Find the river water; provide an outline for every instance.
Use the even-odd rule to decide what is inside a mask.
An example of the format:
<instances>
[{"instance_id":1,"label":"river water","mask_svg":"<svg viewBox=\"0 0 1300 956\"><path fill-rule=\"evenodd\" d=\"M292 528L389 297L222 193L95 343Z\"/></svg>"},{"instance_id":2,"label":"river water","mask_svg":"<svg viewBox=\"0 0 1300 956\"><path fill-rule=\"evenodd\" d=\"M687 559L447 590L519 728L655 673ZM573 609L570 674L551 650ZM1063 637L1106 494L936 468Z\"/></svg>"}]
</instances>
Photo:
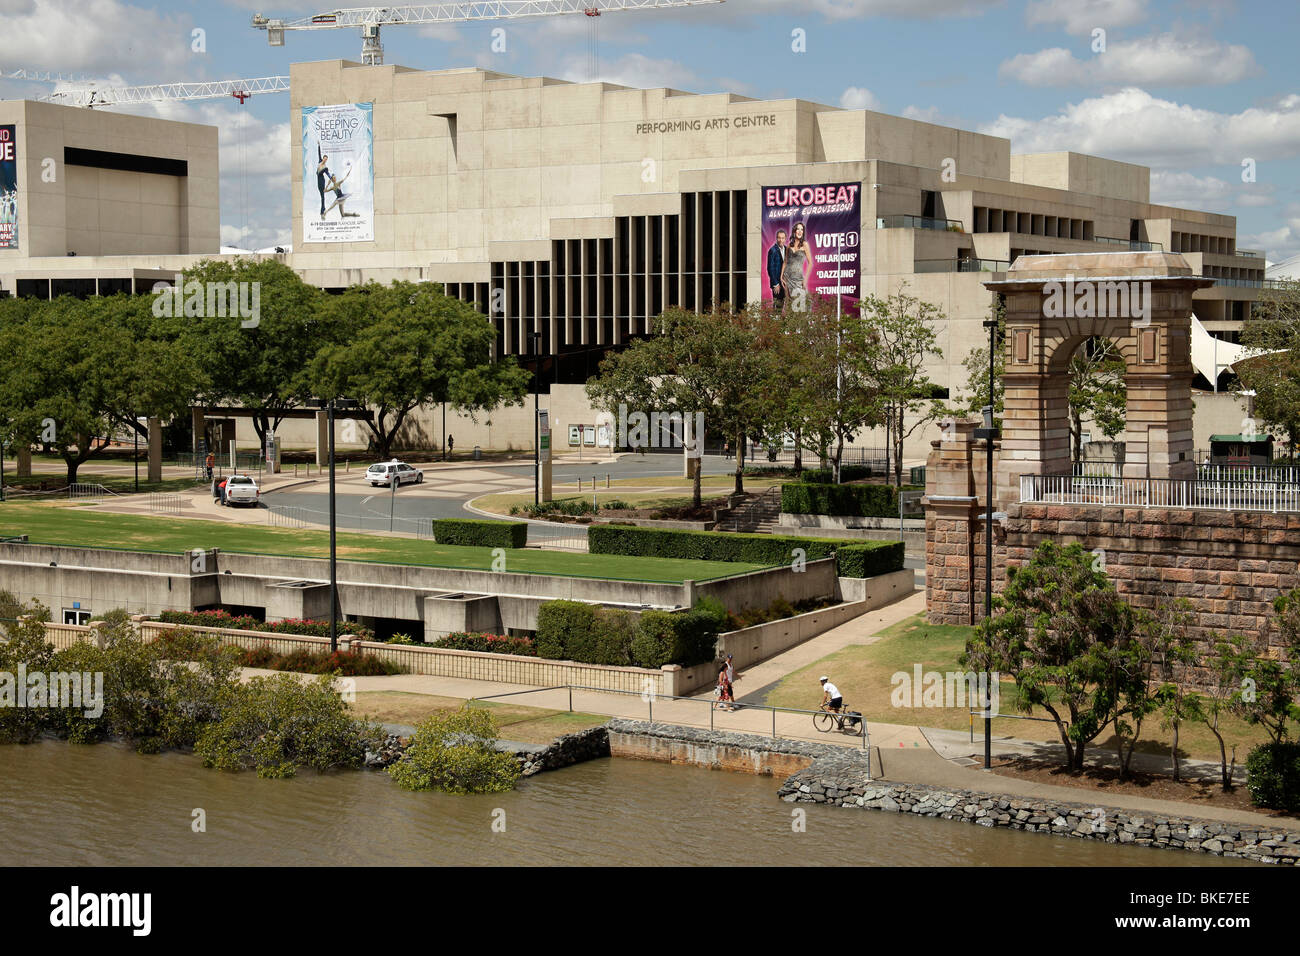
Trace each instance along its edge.
<instances>
[{"instance_id":1,"label":"river water","mask_svg":"<svg viewBox=\"0 0 1300 956\"><path fill-rule=\"evenodd\" d=\"M190 754L142 756L122 744L79 746L52 740L28 746L0 746L0 834L8 865L543 865L547 864L666 865L1051 865L1213 866L1239 862L1213 857L990 829L957 822L806 804L806 832L792 831L792 806L777 799L778 779L621 759L599 760L530 778L509 794L461 796L402 792L385 774L361 771L273 780L207 770ZM193 832L194 809L205 811L207 832Z\"/></svg>"}]
</instances>

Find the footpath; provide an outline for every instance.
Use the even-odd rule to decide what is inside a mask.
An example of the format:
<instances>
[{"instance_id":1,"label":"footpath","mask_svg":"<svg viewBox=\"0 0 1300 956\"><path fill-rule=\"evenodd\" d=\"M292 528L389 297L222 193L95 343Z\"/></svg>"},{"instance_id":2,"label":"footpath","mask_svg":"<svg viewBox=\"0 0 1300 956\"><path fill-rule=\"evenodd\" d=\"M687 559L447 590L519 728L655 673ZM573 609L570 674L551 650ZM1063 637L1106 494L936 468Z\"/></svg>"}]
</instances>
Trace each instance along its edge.
<instances>
[{"instance_id":1,"label":"footpath","mask_svg":"<svg viewBox=\"0 0 1300 956\"><path fill-rule=\"evenodd\" d=\"M639 695L573 688L545 689L503 683L418 675L355 678L356 692L387 691L435 695L457 699L494 698L528 706L715 730L810 741L861 750L862 736L816 732L809 714L777 712L763 707L763 697L785 676L845 647L875 643L883 630L924 610L924 593L919 591L900 601L862 616L742 672L736 682L738 711L715 709L711 691L689 699L644 700ZM1139 795L1048 784L985 771L974 766L976 752L982 754L982 738L971 744L965 732L871 721L868 729L873 771L883 783L911 783L1070 803L1092 803L1155 816L1200 818L1272 829L1299 829L1300 822L1245 810L1213 807L1191 802L1150 799ZM995 735L991 746L995 756L1057 752L1061 745ZM1187 759L1182 765L1187 776L1217 776L1218 764ZM1150 760L1152 769L1164 771L1168 761L1154 755L1136 754L1135 767Z\"/></svg>"}]
</instances>

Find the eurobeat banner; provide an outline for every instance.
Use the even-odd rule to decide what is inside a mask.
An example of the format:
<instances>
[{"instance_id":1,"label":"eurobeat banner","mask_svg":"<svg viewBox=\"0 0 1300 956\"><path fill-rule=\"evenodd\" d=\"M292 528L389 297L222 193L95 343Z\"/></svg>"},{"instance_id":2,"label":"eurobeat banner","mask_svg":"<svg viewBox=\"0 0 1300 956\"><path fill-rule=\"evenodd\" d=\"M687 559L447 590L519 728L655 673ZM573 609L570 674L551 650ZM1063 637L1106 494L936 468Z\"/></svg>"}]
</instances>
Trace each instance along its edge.
<instances>
[{"instance_id":1,"label":"eurobeat banner","mask_svg":"<svg viewBox=\"0 0 1300 956\"><path fill-rule=\"evenodd\" d=\"M859 297L860 257L860 182L815 185L763 187L762 235L763 297L765 301L786 301L798 308L803 292L830 297L840 296L855 300Z\"/></svg>"}]
</instances>

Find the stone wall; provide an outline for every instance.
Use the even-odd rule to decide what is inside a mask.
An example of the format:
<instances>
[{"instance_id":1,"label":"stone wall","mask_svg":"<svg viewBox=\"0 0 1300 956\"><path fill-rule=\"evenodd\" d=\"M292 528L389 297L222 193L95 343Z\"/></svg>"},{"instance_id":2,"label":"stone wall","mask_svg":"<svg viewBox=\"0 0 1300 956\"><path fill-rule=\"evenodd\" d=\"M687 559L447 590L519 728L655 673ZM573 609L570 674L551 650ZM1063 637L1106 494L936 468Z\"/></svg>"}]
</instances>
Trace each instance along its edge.
<instances>
[{"instance_id":1,"label":"stone wall","mask_svg":"<svg viewBox=\"0 0 1300 956\"><path fill-rule=\"evenodd\" d=\"M1207 853L1225 857L1246 858L1265 863L1295 865L1300 858L1300 829L1266 829L1216 821L1135 813L1114 808L1039 799L1019 798L976 791L938 788L919 784L872 783L847 772L826 773L814 765L788 778L778 793L786 802L807 802L937 817L991 827L998 827L1124 844Z\"/></svg>"},{"instance_id":2,"label":"stone wall","mask_svg":"<svg viewBox=\"0 0 1300 956\"><path fill-rule=\"evenodd\" d=\"M609 736L607 726L599 726L560 737L539 751L532 752L522 751L516 754L524 776L530 776L543 771L554 770L595 759L611 756Z\"/></svg>"}]
</instances>

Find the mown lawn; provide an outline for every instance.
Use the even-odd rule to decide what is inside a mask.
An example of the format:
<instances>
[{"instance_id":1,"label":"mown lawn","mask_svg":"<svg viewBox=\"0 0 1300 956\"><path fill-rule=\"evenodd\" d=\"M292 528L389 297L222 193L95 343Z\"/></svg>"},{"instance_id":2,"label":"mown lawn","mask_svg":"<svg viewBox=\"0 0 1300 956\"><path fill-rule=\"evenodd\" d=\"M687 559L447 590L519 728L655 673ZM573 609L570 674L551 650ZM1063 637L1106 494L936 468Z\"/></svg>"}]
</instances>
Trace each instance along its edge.
<instances>
[{"instance_id":1,"label":"mown lawn","mask_svg":"<svg viewBox=\"0 0 1300 956\"><path fill-rule=\"evenodd\" d=\"M890 694L902 683L893 679L898 674L907 674L915 688L915 666L920 664L922 673L965 671L957 662L974 628L927 624L921 614L888 627L873 645L850 645L786 676L768 695L768 704L813 710L820 705L821 691L817 678L825 673L840 690L848 706L871 721L965 731L971 727L970 708L962 703L955 707L893 706ZM1059 741L1055 723L1002 717L993 720L993 734L1038 741ZM1204 724L1185 724L1180 728L1179 749L1187 757L1218 761L1218 741ZM1231 745L1237 744L1237 764L1241 765L1252 747L1269 739L1264 731L1229 716L1221 726L1231 756ZM1161 727L1158 715L1144 721L1138 751L1168 755L1173 733ZM1004 679L999 686L998 713L1021 716L1014 681ZM1088 748L1115 751L1114 734L1105 730ZM975 741L982 740L982 717L976 717ZM1051 718L1042 708L1036 708L1026 716ZM921 689L916 687L914 699L909 704L921 700Z\"/></svg>"},{"instance_id":2,"label":"mown lawn","mask_svg":"<svg viewBox=\"0 0 1300 956\"><path fill-rule=\"evenodd\" d=\"M304 557L328 557L329 531L288 529L204 520L113 514L70 502L0 504L0 537L25 534L35 543L178 553L195 549L218 548L226 551ZM515 573L536 573L619 580L676 583L689 579L700 581L759 569L756 564L516 549L506 551L506 570ZM338 533L338 558L346 560L483 570L492 570L492 548L443 545L430 541L354 533Z\"/></svg>"},{"instance_id":3,"label":"mown lawn","mask_svg":"<svg viewBox=\"0 0 1300 956\"><path fill-rule=\"evenodd\" d=\"M560 736L604 724L610 719L605 716L532 707L511 703L485 701L474 704L491 710L503 738L529 743L548 743ZM383 722L415 726L433 713L459 710L465 702L457 698L393 691L357 692L354 708L358 713Z\"/></svg>"}]
</instances>

